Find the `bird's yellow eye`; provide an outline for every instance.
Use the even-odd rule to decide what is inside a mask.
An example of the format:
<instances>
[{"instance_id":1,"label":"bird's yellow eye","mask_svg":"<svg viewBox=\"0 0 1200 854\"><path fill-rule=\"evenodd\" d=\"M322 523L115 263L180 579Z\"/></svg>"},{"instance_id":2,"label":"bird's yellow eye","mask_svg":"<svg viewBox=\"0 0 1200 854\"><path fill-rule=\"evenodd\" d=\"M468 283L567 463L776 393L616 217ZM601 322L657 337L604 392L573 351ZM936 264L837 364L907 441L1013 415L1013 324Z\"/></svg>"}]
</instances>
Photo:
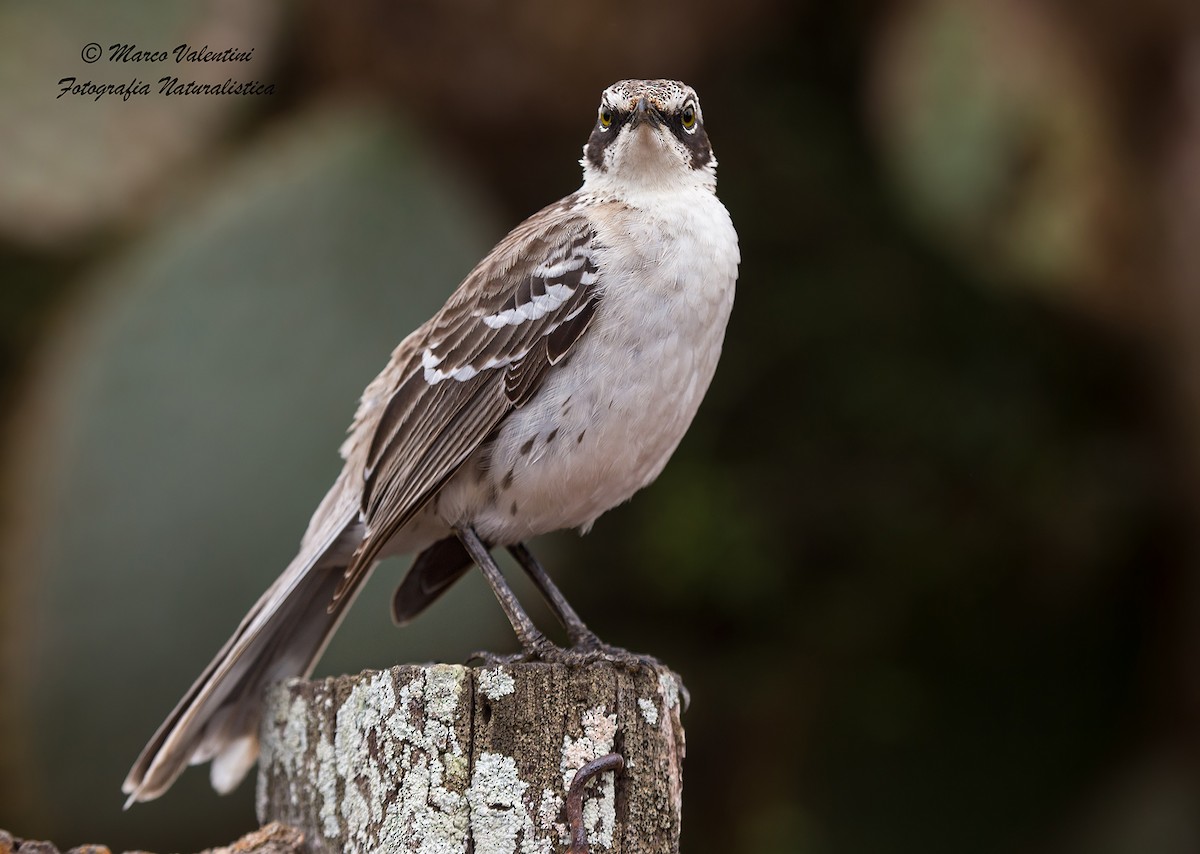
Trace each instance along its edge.
<instances>
[{"instance_id":1,"label":"bird's yellow eye","mask_svg":"<svg viewBox=\"0 0 1200 854\"><path fill-rule=\"evenodd\" d=\"M613 113L609 108L605 107L601 109L599 116L600 123L603 128L610 128L613 122Z\"/></svg>"},{"instance_id":2,"label":"bird's yellow eye","mask_svg":"<svg viewBox=\"0 0 1200 854\"><path fill-rule=\"evenodd\" d=\"M684 129L689 131L695 128L697 121L696 111L693 105L689 104L683 109L681 116L681 122Z\"/></svg>"}]
</instances>

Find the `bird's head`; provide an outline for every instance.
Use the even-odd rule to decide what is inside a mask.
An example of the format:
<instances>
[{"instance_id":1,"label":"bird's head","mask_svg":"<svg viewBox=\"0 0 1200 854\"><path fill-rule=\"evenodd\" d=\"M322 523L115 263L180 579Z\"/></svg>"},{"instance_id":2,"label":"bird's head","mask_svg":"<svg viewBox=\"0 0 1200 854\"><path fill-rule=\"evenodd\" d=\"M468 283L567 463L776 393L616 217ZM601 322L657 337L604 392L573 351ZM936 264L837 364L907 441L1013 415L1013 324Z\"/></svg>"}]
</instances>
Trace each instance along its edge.
<instances>
[{"instance_id":1,"label":"bird's head","mask_svg":"<svg viewBox=\"0 0 1200 854\"><path fill-rule=\"evenodd\" d=\"M661 192L699 186L714 189L716 162L705 128L698 96L691 86L672 80L624 80L611 85L603 92L594 128L585 148L581 164L584 168L585 189L604 190L620 195Z\"/></svg>"}]
</instances>

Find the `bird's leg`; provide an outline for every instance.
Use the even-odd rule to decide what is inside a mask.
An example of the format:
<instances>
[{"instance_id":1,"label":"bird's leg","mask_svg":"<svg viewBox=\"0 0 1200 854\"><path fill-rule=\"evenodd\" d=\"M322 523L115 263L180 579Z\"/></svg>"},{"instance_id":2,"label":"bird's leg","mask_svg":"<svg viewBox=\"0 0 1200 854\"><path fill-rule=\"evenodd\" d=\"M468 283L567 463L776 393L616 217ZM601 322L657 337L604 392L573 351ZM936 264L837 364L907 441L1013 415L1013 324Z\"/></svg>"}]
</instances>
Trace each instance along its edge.
<instances>
[{"instance_id":1,"label":"bird's leg","mask_svg":"<svg viewBox=\"0 0 1200 854\"><path fill-rule=\"evenodd\" d=\"M630 666L661 666L657 660L649 656L640 655L603 642L581 619L528 548L522 542L509 547L509 551L526 572L567 632L571 645L570 649L555 652L559 658L580 663L600 659Z\"/></svg>"},{"instance_id":2,"label":"bird's leg","mask_svg":"<svg viewBox=\"0 0 1200 854\"><path fill-rule=\"evenodd\" d=\"M509 621L524 652L524 657L537 660L549 659L557 649L534 624L520 604L505 580L496 562L472 527L454 528L455 534L473 560L480 568Z\"/></svg>"},{"instance_id":3,"label":"bird's leg","mask_svg":"<svg viewBox=\"0 0 1200 854\"><path fill-rule=\"evenodd\" d=\"M593 631L589 629L575 611L525 544L518 543L508 547L510 553L526 572L566 631L572 647L584 650L600 650L604 645Z\"/></svg>"}]
</instances>

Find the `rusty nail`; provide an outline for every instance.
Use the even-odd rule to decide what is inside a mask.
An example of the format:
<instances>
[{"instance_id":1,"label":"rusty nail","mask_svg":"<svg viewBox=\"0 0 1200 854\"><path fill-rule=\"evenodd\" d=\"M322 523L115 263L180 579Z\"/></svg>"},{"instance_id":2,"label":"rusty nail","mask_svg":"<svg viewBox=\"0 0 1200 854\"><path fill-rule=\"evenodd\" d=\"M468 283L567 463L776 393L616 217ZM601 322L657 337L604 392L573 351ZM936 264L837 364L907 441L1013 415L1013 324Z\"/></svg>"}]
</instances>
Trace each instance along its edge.
<instances>
[{"instance_id":1,"label":"rusty nail","mask_svg":"<svg viewBox=\"0 0 1200 854\"><path fill-rule=\"evenodd\" d=\"M583 797L584 789L591 778L603 772L620 770L625 764L620 754L610 753L586 763L578 769L568 789L566 808L570 831L570 844L566 854L589 854L586 830L583 823Z\"/></svg>"}]
</instances>

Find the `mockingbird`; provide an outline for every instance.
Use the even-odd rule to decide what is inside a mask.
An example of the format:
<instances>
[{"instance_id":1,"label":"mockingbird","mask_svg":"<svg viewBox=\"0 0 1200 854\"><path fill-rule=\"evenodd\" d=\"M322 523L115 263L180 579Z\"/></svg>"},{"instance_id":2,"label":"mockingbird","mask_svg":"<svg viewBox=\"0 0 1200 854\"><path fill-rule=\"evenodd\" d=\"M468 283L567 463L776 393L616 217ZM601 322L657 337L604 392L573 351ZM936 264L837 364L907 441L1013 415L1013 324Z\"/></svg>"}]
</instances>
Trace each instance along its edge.
<instances>
[{"instance_id":1,"label":"mockingbird","mask_svg":"<svg viewBox=\"0 0 1200 854\"><path fill-rule=\"evenodd\" d=\"M212 760L211 783L221 794L232 790L257 759L261 692L271 682L309 673L376 562L392 554L419 553L393 600L393 616L400 625L418 615L474 563L482 569L529 659L614 654L587 629L522 543L531 537L567 527L587 531L596 518L656 479L687 429L715 371L733 298L740 252L730 216L715 194L715 162L695 90L681 82L626 80L606 88L583 156L583 187L517 226L470 273L438 313L399 344L381 374L366 388L342 449L343 470L311 519L296 557L244 617L237 629L144 748L122 786L129 804L161 796L186 766ZM509 547L565 626L572 649L558 649L534 626L507 586L488 549Z\"/></svg>"}]
</instances>

